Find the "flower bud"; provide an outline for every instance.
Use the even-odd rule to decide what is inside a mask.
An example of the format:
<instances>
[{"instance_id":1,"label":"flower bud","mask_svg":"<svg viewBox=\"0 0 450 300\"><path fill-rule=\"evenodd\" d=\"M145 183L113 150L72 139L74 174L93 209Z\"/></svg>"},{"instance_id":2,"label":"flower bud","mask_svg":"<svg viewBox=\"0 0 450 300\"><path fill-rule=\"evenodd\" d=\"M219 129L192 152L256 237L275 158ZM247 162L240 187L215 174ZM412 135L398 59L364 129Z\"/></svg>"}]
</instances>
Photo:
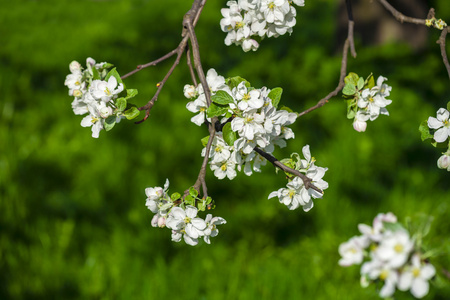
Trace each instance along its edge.
<instances>
[{"instance_id":1,"label":"flower bud","mask_svg":"<svg viewBox=\"0 0 450 300\"><path fill-rule=\"evenodd\" d=\"M99 114L100 114L102 118L106 118L110 116L111 114L112 116L113 111L111 107L107 106L103 107L99 109Z\"/></svg>"},{"instance_id":2,"label":"flower bud","mask_svg":"<svg viewBox=\"0 0 450 300\"><path fill-rule=\"evenodd\" d=\"M164 216L160 216L162 217L159 217L158 222L158 227L162 228L165 227L166 219Z\"/></svg>"},{"instance_id":3,"label":"flower bud","mask_svg":"<svg viewBox=\"0 0 450 300\"><path fill-rule=\"evenodd\" d=\"M367 125L368 124L364 121L360 121L355 119L355 121L353 123L353 127L356 131L361 132L365 132Z\"/></svg>"},{"instance_id":4,"label":"flower bud","mask_svg":"<svg viewBox=\"0 0 450 300\"><path fill-rule=\"evenodd\" d=\"M81 71L81 64L76 61L72 61L69 66L69 68L72 74L73 73L80 73Z\"/></svg>"},{"instance_id":5,"label":"flower bud","mask_svg":"<svg viewBox=\"0 0 450 300\"><path fill-rule=\"evenodd\" d=\"M184 96L189 99L192 98L194 98L196 95L196 90L194 86L192 85L185 85L184 88Z\"/></svg>"},{"instance_id":6,"label":"flower bud","mask_svg":"<svg viewBox=\"0 0 450 300\"><path fill-rule=\"evenodd\" d=\"M151 222L152 227L158 227L158 224L159 218L158 214L155 214L152 219Z\"/></svg>"},{"instance_id":7,"label":"flower bud","mask_svg":"<svg viewBox=\"0 0 450 300\"><path fill-rule=\"evenodd\" d=\"M448 169L446 170L450 171L450 156L446 154L444 154L438 159L437 164L438 168L443 169Z\"/></svg>"}]
</instances>

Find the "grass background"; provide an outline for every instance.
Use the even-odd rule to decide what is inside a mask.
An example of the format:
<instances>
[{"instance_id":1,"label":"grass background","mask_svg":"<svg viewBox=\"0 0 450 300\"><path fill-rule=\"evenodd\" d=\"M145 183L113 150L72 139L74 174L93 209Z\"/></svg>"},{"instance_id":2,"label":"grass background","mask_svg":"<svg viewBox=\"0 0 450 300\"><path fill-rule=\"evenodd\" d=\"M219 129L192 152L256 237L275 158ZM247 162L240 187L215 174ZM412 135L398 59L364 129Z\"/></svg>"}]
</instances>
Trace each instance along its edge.
<instances>
[{"instance_id":1,"label":"grass background","mask_svg":"<svg viewBox=\"0 0 450 300\"><path fill-rule=\"evenodd\" d=\"M276 175L271 165L251 177L240 174L234 181L218 180L209 172L207 178L209 192L218 204L214 213L228 220L210 245L191 246L170 242L170 231L151 228L152 213L145 208L145 187L162 186L169 177L171 192L181 192L194 183L201 163L200 140L208 131L189 122L192 114L186 110L182 89L190 79L184 59L164 88L148 120L140 125L123 122L107 133L102 131L99 139L91 138L89 129L80 127L81 117L73 114L64 81L70 61L77 60L84 65L86 57L113 63L121 74L131 71L136 65L152 61L176 47L180 38L182 17L192 4L183 0L147 1L0 0L0 288L0 299L378 299L376 287L360 288L358 267L342 268L338 266L338 245L357 233L357 223L370 223L377 213L392 211L402 220L422 214L432 215L435 219L427 240L431 246L441 246L444 253L432 260L441 276L443 268L450 270L449 245L449 173L436 167L440 151L421 141L417 126L450 100L449 82L436 43L440 32L431 29L421 50L411 48L407 43L395 41L375 45L362 42L367 33L356 28L357 59L349 59L349 70L366 77L371 72L388 77L392 87L390 115L369 123L366 133L356 133L345 116L346 106L339 96L322 108L301 118L292 126L297 138L275 154L281 159L309 144L319 166L329 167L325 177L331 186L310 212L290 211L276 200L266 200L269 193L285 185L282 174ZM214 68L225 77L239 75L247 79L256 87L283 87L282 103L297 111L303 111L336 87L338 78L342 38L338 29L339 10L337 0L315 0L298 9L297 24L292 35L263 41L258 52L244 54L239 47L226 47L223 42L225 35L219 29L220 9L226 1L208 1L197 28L204 69ZM150 99L171 63L166 62L126 79L127 87L140 89L135 104L142 105ZM450 299L449 280L439 276L433 283L427 299ZM450 8L446 0L423 1L437 10L440 17L450 23ZM396 292L397 299L410 299L411 294Z\"/></svg>"}]
</instances>

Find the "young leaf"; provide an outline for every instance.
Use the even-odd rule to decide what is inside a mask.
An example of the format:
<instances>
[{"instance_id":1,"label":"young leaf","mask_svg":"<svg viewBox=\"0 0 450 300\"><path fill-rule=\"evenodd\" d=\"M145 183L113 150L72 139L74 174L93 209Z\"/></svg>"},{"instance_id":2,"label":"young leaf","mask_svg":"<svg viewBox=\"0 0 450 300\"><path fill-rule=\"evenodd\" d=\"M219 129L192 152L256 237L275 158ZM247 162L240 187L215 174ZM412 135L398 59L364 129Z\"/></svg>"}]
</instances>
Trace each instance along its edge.
<instances>
[{"instance_id":1,"label":"young leaf","mask_svg":"<svg viewBox=\"0 0 450 300\"><path fill-rule=\"evenodd\" d=\"M450 100L447 104L447 110L450 111Z\"/></svg>"},{"instance_id":2,"label":"young leaf","mask_svg":"<svg viewBox=\"0 0 450 300\"><path fill-rule=\"evenodd\" d=\"M280 101L283 90L282 89L278 87L273 89L269 92L268 96L272 101L272 105L276 108L277 108Z\"/></svg>"},{"instance_id":3,"label":"young leaf","mask_svg":"<svg viewBox=\"0 0 450 300\"><path fill-rule=\"evenodd\" d=\"M247 88L250 87L250 83L245 79L239 76L234 76L236 77L227 78L225 82L229 87L231 90L236 87L243 81L245 81L245 85Z\"/></svg>"},{"instance_id":4,"label":"young leaf","mask_svg":"<svg viewBox=\"0 0 450 300\"><path fill-rule=\"evenodd\" d=\"M191 196L196 197L198 196L198 192L194 187L190 187L189 189L189 193Z\"/></svg>"},{"instance_id":5,"label":"young leaf","mask_svg":"<svg viewBox=\"0 0 450 300\"><path fill-rule=\"evenodd\" d=\"M172 201L175 201L181 198L181 195L178 193L176 192L172 194L171 197Z\"/></svg>"},{"instance_id":6,"label":"young leaf","mask_svg":"<svg viewBox=\"0 0 450 300\"><path fill-rule=\"evenodd\" d=\"M124 97L123 99L122 97L117 99L115 104L118 110L119 111L121 112L125 110L126 108L127 102Z\"/></svg>"},{"instance_id":7,"label":"young leaf","mask_svg":"<svg viewBox=\"0 0 450 300\"><path fill-rule=\"evenodd\" d=\"M133 107L130 108L123 112L123 115L129 120L131 120L139 116L140 112L137 108L133 106Z\"/></svg>"},{"instance_id":8,"label":"young leaf","mask_svg":"<svg viewBox=\"0 0 450 300\"><path fill-rule=\"evenodd\" d=\"M101 80L101 77L98 71L95 67L96 66L92 66L91 68L93 76L93 80Z\"/></svg>"},{"instance_id":9,"label":"young leaf","mask_svg":"<svg viewBox=\"0 0 450 300\"><path fill-rule=\"evenodd\" d=\"M209 139L209 136L207 136L201 139L201 144L202 142L203 147L206 147L207 144Z\"/></svg>"},{"instance_id":10,"label":"young leaf","mask_svg":"<svg viewBox=\"0 0 450 300\"><path fill-rule=\"evenodd\" d=\"M357 110L357 106L353 99L349 100L347 100L347 118L349 119L353 119L355 117Z\"/></svg>"},{"instance_id":11,"label":"young leaf","mask_svg":"<svg viewBox=\"0 0 450 300\"><path fill-rule=\"evenodd\" d=\"M345 77L344 81L346 84L350 84L349 83L354 85L355 86L356 86L358 81L359 77L356 73L351 72Z\"/></svg>"},{"instance_id":12,"label":"young leaf","mask_svg":"<svg viewBox=\"0 0 450 300\"><path fill-rule=\"evenodd\" d=\"M357 87L359 91L360 90L364 87L365 82L363 78L361 77L360 77L357 83Z\"/></svg>"},{"instance_id":13,"label":"young leaf","mask_svg":"<svg viewBox=\"0 0 450 300\"><path fill-rule=\"evenodd\" d=\"M127 94L127 97L126 95L125 99L129 99L136 96L138 94L138 90L136 89L128 89L126 90Z\"/></svg>"},{"instance_id":14,"label":"young leaf","mask_svg":"<svg viewBox=\"0 0 450 300\"><path fill-rule=\"evenodd\" d=\"M407 230L399 223L383 222L383 226L385 230L388 230L394 232L401 230Z\"/></svg>"},{"instance_id":15,"label":"young leaf","mask_svg":"<svg viewBox=\"0 0 450 300\"><path fill-rule=\"evenodd\" d=\"M236 132L234 132L231 128L231 123L229 122L230 123L226 123L222 130L224 140L229 146L233 146L237 138Z\"/></svg>"},{"instance_id":16,"label":"young leaf","mask_svg":"<svg viewBox=\"0 0 450 300\"><path fill-rule=\"evenodd\" d=\"M228 111L228 106L224 106L219 104L211 103L207 110L207 117L212 118L216 116L220 116L224 114Z\"/></svg>"},{"instance_id":17,"label":"young leaf","mask_svg":"<svg viewBox=\"0 0 450 300\"><path fill-rule=\"evenodd\" d=\"M116 122L116 118L115 116L112 116L108 117L108 118L104 120L104 127L106 131L110 131L114 126Z\"/></svg>"},{"instance_id":18,"label":"young leaf","mask_svg":"<svg viewBox=\"0 0 450 300\"><path fill-rule=\"evenodd\" d=\"M110 70L107 75L105 79L107 82L111 76L115 77L118 83L118 84L123 83L120 77L120 76L117 71L116 68L114 68Z\"/></svg>"},{"instance_id":19,"label":"young leaf","mask_svg":"<svg viewBox=\"0 0 450 300\"><path fill-rule=\"evenodd\" d=\"M348 83L344 86L343 90L343 94L346 95L351 96L355 94L356 93L356 89L354 84L352 83Z\"/></svg>"},{"instance_id":20,"label":"young leaf","mask_svg":"<svg viewBox=\"0 0 450 300\"><path fill-rule=\"evenodd\" d=\"M193 196L189 195L187 195L184 200L185 200L185 203L189 205L195 205L195 198Z\"/></svg>"},{"instance_id":21,"label":"young leaf","mask_svg":"<svg viewBox=\"0 0 450 300\"><path fill-rule=\"evenodd\" d=\"M283 106L279 108L279 110L283 110L287 111L291 113L293 112L293 110L286 106Z\"/></svg>"},{"instance_id":22,"label":"young leaf","mask_svg":"<svg viewBox=\"0 0 450 300\"><path fill-rule=\"evenodd\" d=\"M217 103L215 104L225 105L230 103L234 103L234 101L233 97L226 92L221 90L218 90L216 94L211 97L212 102Z\"/></svg>"},{"instance_id":23,"label":"young leaf","mask_svg":"<svg viewBox=\"0 0 450 300\"><path fill-rule=\"evenodd\" d=\"M433 138L433 136L430 132L430 130L428 126L427 120L426 120L422 122L419 127L419 131L421 132L421 137L422 141L424 141L428 139Z\"/></svg>"},{"instance_id":24,"label":"young leaf","mask_svg":"<svg viewBox=\"0 0 450 300\"><path fill-rule=\"evenodd\" d=\"M370 89L374 87L375 85L374 76L373 78L372 72L368 77L365 82L365 85L368 86L366 87Z\"/></svg>"}]
</instances>

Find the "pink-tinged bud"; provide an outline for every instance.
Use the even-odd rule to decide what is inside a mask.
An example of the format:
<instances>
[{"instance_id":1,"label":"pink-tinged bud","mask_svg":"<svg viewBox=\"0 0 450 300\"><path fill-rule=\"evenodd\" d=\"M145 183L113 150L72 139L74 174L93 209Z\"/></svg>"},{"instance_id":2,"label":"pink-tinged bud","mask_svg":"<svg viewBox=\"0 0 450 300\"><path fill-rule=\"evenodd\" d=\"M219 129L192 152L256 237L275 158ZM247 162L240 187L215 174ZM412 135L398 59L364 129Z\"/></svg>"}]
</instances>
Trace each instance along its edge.
<instances>
[{"instance_id":1,"label":"pink-tinged bud","mask_svg":"<svg viewBox=\"0 0 450 300\"><path fill-rule=\"evenodd\" d=\"M76 61L72 61L69 66L69 68L72 74L73 73L81 73L81 64Z\"/></svg>"},{"instance_id":2,"label":"pink-tinged bud","mask_svg":"<svg viewBox=\"0 0 450 300\"><path fill-rule=\"evenodd\" d=\"M361 121L355 120L353 123L353 127L356 131L361 132L365 132L365 131L367 127L367 123L365 121Z\"/></svg>"},{"instance_id":3,"label":"pink-tinged bud","mask_svg":"<svg viewBox=\"0 0 450 300\"><path fill-rule=\"evenodd\" d=\"M161 228L165 227L166 219L165 217L160 217L158 220L158 226Z\"/></svg>"},{"instance_id":4,"label":"pink-tinged bud","mask_svg":"<svg viewBox=\"0 0 450 300\"><path fill-rule=\"evenodd\" d=\"M158 214L155 214L152 219L151 223L152 227L158 227L159 218Z\"/></svg>"},{"instance_id":5,"label":"pink-tinged bud","mask_svg":"<svg viewBox=\"0 0 450 300\"><path fill-rule=\"evenodd\" d=\"M444 154L438 159L437 164L438 168L442 169L446 169L450 171L450 156L446 154Z\"/></svg>"}]
</instances>

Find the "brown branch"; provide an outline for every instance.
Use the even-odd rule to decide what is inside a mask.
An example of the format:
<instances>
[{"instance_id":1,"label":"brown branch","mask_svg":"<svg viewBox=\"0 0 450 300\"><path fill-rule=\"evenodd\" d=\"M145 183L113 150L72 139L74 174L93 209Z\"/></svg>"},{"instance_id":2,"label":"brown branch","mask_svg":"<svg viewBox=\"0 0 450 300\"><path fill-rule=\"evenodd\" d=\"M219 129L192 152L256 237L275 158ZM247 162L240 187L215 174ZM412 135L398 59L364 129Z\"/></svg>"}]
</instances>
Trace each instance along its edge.
<instances>
[{"instance_id":1,"label":"brown branch","mask_svg":"<svg viewBox=\"0 0 450 300\"><path fill-rule=\"evenodd\" d=\"M427 15L427 19L420 19L409 17L404 15L398 11L387 2L387 0L378 0L386 9L390 11L393 16L402 23L405 22L422 25L426 25L426 20L431 19L435 17L435 12L434 8L430 8L430 9ZM450 78L450 66L445 49L446 41L446 36L448 32L448 27L445 27L442 32L438 41L436 43L440 45L441 55L445 66Z\"/></svg>"},{"instance_id":2,"label":"brown branch","mask_svg":"<svg viewBox=\"0 0 450 300\"><path fill-rule=\"evenodd\" d=\"M440 37L436 43L440 45L441 55L443 59L443 62L447 70L450 79L450 66L449 61L447 56L445 46L446 48L446 38L448 31L448 27L445 27L442 31Z\"/></svg>"},{"instance_id":3,"label":"brown branch","mask_svg":"<svg viewBox=\"0 0 450 300\"><path fill-rule=\"evenodd\" d=\"M410 17L404 15L400 12L398 11L385 0L379 0L379 1L386 9L390 11L393 16L399 21L402 23L406 22L416 24L424 25L426 24L426 20L425 19L421 19Z\"/></svg>"},{"instance_id":4,"label":"brown branch","mask_svg":"<svg viewBox=\"0 0 450 300\"><path fill-rule=\"evenodd\" d=\"M194 86L197 87L198 84L196 78L194 70L192 65L191 56L191 52L189 46L188 46L186 55L187 57L187 63L192 80Z\"/></svg>"},{"instance_id":5,"label":"brown branch","mask_svg":"<svg viewBox=\"0 0 450 300\"><path fill-rule=\"evenodd\" d=\"M354 47L353 42L353 32L354 22L350 20L348 23L348 36L344 44L343 51L343 55L341 63L340 76L339 82L337 87L325 97L318 101L318 103L312 107L298 114L298 118L316 109L321 107L327 103L330 98L337 95L344 86L345 85L344 81L346 74L348 58L348 51L350 47ZM354 54L356 55L356 51Z\"/></svg>"},{"instance_id":6,"label":"brown branch","mask_svg":"<svg viewBox=\"0 0 450 300\"><path fill-rule=\"evenodd\" d=\"M288 167L280 162L280 161L270 154L265 152L256 146L253 150L262 156L270 162L276 167L277 167L285 172L292 174L301 178L304 184L306 189L310 189L310 188L324 195L323 191L312 184L312 179L308 177L304 174L294 169Z\"/></svg>"},{"instance_id":7,"label":"brown branch","mask_svg":"<svg viewBox=\"0 0 450 300\"><path fill-rule=\"evenodd\" d=\"M163 61L169 58L175 54L177 53L178 48L177 48L173 50L160 58L156 60L142 65L138 65L135 70L132 71L122 76L121 75L121 79L124 79L136 73L145 68L152 66L154 66Z\"/></svg>"}]
</instances>

